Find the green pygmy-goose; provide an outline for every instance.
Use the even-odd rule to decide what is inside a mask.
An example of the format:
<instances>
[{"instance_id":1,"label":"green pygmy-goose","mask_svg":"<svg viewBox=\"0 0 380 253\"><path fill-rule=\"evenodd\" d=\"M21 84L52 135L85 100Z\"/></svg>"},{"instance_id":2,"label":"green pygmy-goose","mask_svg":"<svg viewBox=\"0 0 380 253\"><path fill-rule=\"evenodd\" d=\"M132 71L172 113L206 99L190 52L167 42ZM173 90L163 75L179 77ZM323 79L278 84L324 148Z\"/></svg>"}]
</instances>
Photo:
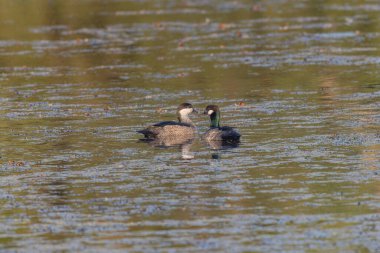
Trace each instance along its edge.
<instances>
[{"instance_id":1,"label":"green pygmy-goose","mask_svg":"<svg viewBox=\"0 0 380 253\"><path fill-rule=\"evenodd\" d=\"M218 106L214 105L208 105L203 113L210 116L211 125L210 123L210 129L203 134L203 138L208 141L217 140L231 142L238 142L241 136L236 130L231 127L225 126L221 127L220 124L220 111Z\"/></svg>"}]
</instances>

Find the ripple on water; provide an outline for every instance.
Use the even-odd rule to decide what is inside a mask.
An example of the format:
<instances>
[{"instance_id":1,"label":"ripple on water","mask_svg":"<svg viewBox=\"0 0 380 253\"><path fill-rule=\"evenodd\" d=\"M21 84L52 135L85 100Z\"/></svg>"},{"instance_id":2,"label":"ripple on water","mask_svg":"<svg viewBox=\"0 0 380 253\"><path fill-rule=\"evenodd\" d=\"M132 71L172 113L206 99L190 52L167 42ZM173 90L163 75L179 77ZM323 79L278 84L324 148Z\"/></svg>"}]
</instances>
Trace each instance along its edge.
<instances>
[{"instance_id":1,"label":"ripple on water","mask_svg":"<svg viewBox=\"0 0 380 253\"><path fill-rule=\"evenodd\" d=\"M374 22L379 5L375 3L332 3L321 6L311 2L268 1L264 2L204 0L198 1L109 1L105 4L83 1L39 3L38 8L42 15L27 15L21 20L13 13L24 13L28 3L14 3L0 19L3 26L0 54L3 59L0 69L0 161L1 243L5 251L25 252L56 251L93 252L108 250L118 252L309 252L379 252L379 130L379 98L377 45L380 35ZM241 144L224 148L207 144L198 139L186 150L180 147L157 147L140 142L136 130L155 122L176 119L176 108L182 101L191 101L200 112L208 103L219 104L222 110L222 124L237 127L242 135ZM200 134L208 129L209 118L193 116ZM186 151L192 159L182 160ZM47 17L48 23L36 16Z\"/></svg>"}]
</instances>

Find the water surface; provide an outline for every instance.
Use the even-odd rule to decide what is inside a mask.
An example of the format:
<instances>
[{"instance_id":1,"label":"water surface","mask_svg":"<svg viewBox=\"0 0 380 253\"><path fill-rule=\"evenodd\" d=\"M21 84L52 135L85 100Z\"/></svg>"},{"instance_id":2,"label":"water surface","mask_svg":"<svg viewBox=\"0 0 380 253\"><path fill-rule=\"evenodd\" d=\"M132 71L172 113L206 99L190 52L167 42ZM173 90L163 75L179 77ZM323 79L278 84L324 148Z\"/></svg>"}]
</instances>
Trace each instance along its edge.
<instances>
[{"instance_id":1,"label":"water surface","mask_svg":"<svg viewBox=\"0 0 380 253\"><path fill-rule=\"evenodd\" d=\"M379 66L380 62L379 3L372 1L265 1L37 1L28 2L10 1L0 3L0 172L0 223L0 250L6 252L101 251L124 252L380 252L380 195ZM179 147L158 147L137 141L140 137L135 131L155 122L174 119L177 104L190 101L200 112L210 103L218 104L222 111L222 124L237 127L243 136L239 147L218 150L197 139L184 151ZM201 134L208 129L208 119L200 115L193 118Z\"/></svg>"}]
</instances>

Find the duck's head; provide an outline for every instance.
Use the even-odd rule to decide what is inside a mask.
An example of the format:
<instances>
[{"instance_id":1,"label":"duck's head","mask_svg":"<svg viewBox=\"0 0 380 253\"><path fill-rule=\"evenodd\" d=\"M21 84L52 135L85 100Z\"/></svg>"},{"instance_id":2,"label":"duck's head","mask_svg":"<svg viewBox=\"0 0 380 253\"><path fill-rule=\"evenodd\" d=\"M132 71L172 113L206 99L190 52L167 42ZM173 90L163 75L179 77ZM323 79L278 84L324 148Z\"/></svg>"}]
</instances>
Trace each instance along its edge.
<instances>
[{"instance_id":1,"label":"duck's head","mask_svg":"<svg viewBox=\"0 0 380 253\"><path fill-rule=\"evenodd\" d=\"M220 111L218 106L214 105L208 105L205 110L204 113L205 115L209 115L210 116L211 124L210 126L213 127L220 127Z\"/></svg>"},{"instance_id":2,"label":"duck's head","mask_svg":"<svg viewBox=\"0 0 380 253\"><path fill-rule=\"evenodd\" d=\"M183 117L187 116L191 113L197 113L197 112L190 103L183 103L179 105L177 109L177 113L179 117Z\"/></svg>"},{"instance_id":3,"label":"duck's head","mask_svg":"<svg viewBox=\"0 0 380 253\"><path fill-rule=\"evenodd\" d=\"M205 110L204 113L206 115L212 116L211 115L221 112L219 110L219 107L215 105L208 105Z\"/></svg>"}]
</instances>

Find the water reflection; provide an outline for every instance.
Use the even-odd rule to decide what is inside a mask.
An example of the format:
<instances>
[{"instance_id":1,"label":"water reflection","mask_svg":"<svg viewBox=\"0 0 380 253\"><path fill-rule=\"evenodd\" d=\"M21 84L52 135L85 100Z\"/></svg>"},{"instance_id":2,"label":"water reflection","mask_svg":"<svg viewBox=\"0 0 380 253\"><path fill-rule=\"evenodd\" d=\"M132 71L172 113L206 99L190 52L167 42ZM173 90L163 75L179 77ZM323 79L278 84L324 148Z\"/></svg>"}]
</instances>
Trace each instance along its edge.
<instances>
[{"instance_id":1,"label":"water reflection","mask_svg":"<svg viewBox=\"0 0 380 253\"><path fill-rule=\"evenodd\" d=\"M191 148L193 145L193 139L192 141L187 143L181 144L180 149L181 147L181 152L182 158L186 160L190 160L194 158L194 154L191 150Z\"/></svg>"},{"instance_id":2,"label":"water reflection","mask_svg":"<svg viewBox=\"0 0 380 253\"><path fill-rule=\"evenodd\" d=\"M191 139L183 138L178 138L172 139L174 138L159 138L155 139L141 139L138 141L145 143L146 143L154 147L166 148L175 147L179 147L181 154L182 159L186 160L190 160L194 158L194 154L191 150L191 149L194 144L195 138Z\"/></svg>"},{"instance_id":3,"label":"water reflection","mask_svg":"<svg viewBox=\"0 0 380 253\"><path fill-rule=\"evenodd\" d=\"M233 149L239 147L240 143L240 141L236 141L216 140L212 140L202 139L202 142L209 148L213 151L211 155L211 159L215 159L218 160L222 158L222 151L225 150Z\"/></svg>"},{"instance_id":4,"label":"water reflection","mask_svg":"<svg viewBox=\"0 0 380 253\"><path fill-rule=\"evenodd\" d=\"M40 189L40 193L43 194L47 194L51 195L49 199L51 205L57 206L61 206L67 204L69 201L69 186L68 182L62 179L56 179L56 180L49 182Z\"/></svg>"},{"instance_id":5,"label":"water reflection","mask_svg":"<svg viewBox=\"0 0 380 253\"><path fill-rule=\"evenodd\" d=\"M175 138L177 139L167 138L160 138L158 139L140 139L139 141L141 142L157 148L169 148L178 147L180 150L182 159L187 160L194 159L194 151L191 150L198 138L188 139L182 139ZM211 156L212 159L220 159L221 155L220 151L232 149L239 147L240 141L213 140L208 140L202 139L201 144L214 151Z\"/></svg>"},{"instance_id":6,"label":"water reflection","mask_svg":"<svg viewBox=\"0 0 380 253\"><path fill-rule=\"evenodd\" d=\"M205 251L268 252L336 251L378 252L380 227L379 216L379 159L380 151L379 122L379 51L378 12L380 5L374 1L289 1L210 0L194 1L44 1L0 1L0 18L0 118L1 175L0 186L0 243L5 243L11 252L65 251L74 252L121 251L198 252ZM200 146L198 140L161 139L138 145L134 129L148 119L170 120L169 115L158 113L155 108L174 108L181 101L193 101L197 106L212 102L224 107L223 118L226 125L238 126L244 134L244 143L203 142ZM244 106L236 106L237 101L244 101ZM7 161L22 161L19 166ZM181 158L192 161L176 161Z\"/></svg>"}]
</instances>

